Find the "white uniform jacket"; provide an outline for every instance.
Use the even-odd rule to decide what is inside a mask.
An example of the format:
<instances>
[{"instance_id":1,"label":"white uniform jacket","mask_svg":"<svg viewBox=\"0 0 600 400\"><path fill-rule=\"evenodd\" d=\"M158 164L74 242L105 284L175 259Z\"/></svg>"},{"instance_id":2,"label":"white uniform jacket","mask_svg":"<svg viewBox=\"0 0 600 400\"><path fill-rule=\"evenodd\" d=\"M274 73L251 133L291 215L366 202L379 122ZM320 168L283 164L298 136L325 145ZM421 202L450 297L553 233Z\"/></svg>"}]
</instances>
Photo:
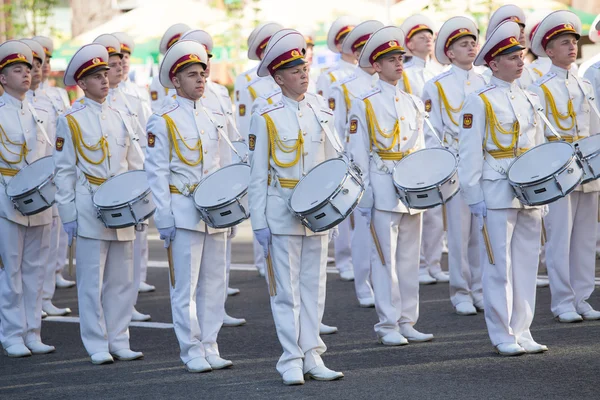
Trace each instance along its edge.
<instances>
[{"instance_id":1,"label":"white uniform jacket","mask_svg":"<svg viewBox=\"0 0 600 400\"><path fill-rule=\"evenodd\" d=\"M377 73L371 75L359 67L355 67L355 71L351 74L333 83L330 90L330 96L328 100L329 107L334 111L336 130L344 144L349 140L348 133L348 115L353 101L356 97L361 95L373 88L379 78Z\"/></svg>"},{"instance_id":2,"label":"white uniform jacket","mask_svg":"<svg viewBox=\"0 0 600 400\"><path fill-rule=\"evenodd\" d=\"M410 93L420 98L423 98L423 90L425 83L432 79L441 72L437 64L435 64L430 61L426 61L418 57L414 56L408 62L404 64L404 73L410 85ZM401 89L408 92L402 80L398 82L401 84Z\"/></svg>"},{"instance_id":3,"label":"white uniform jacket","mask_svg":"<svg viewBox=\"0 0 600 400\"><path fill-rule=\"evenodd\" d=\"M525 67L520 78L516 80L518 86L522 89L527 90L532 83L540 77L533 69ZM492 71L489 67L486 67L482 75L486 83L489 84L493 76Z\"/></svg>"},{"instance_id":4,"label":"white uniform jacket","mask_svg":"<svg viewBox=\"0 0 600 400\"><path fill-rule=\"evenodd\" d=\"M144 111L148 118L151 113L150 97L148 91L129 79L123 81L119 84L119 88L125 93L136 98L141 101L144 108Z\"/></svg>"},{"instance_id":5,"label":"white uniform jacket","mask_svg":"<svg viewBox=\"0 0 600 400\"><path fill-rule=\"evenodd\" d=\"M520 201L516 198L505 173L497 172L484 158L483 148L493 156L500 148L495 144L490 132L484 99L491 104L496 118L501 127L507 131L512 130L514 123L518 120L519 126L517 142L512 147L513 135L500 133L495 127L495 138L502 147L512 152L513 156L495 156L496 163L506 171L518 153L515 149L528 150L546 141L543 136L543 126L533 107L516 81L512 83L508 83L492 76L490 85L467 96L461 115L461 121L459 137L459 172L462 195L467 204L475 204L484 200L488 209L524 208ZM539 104L537 95L529 94L532 101Z\"/></svg>"},{"instance_id":6,"label":"white uniform jacket","mask_svg":"<svg viewBox=\"0 0 600 400\"><path fill-rule=\"evenodd\" d=\"M147 144L147 140L145 128L150 115L147 114L147 110L139 98L126 93L122 89L120 85L116 88L110 89L107 98L109 105L121 115L129 134L139 137L139 143L142 148L145 148Z\"/></svg>"},{"instance_id":7,"label":"white uniform jacket","mask_svg":"<svg viewBox=\"0 0 600 400\"><path fill-rule=\"evenodd\" d=\"M149 88L150 94L150 103L152 112L156 113L160 111L164 105L164 99L176 95L175 89L166 88L160 84L159 76L157 75L153 77Z\"/></svg>"},{"instance_id":8,"label":"white uniform jacket","mask_svg":"<svg viewBox=\"0 0 600 400\"><path fill-rule=\"evenodd\" d=\"M47 80L39 85L39 89L43 90L52 100L55 107L60 110L59 115L66 111L70 106L71 104L69 96L67 92L64 88L54 86L50 86Z\"/></svg>"},{"instance_id":9,"label":"white uniform jacket","mask_svg":"<svg viewBox=\"0 0 600 400\"><path fill-rule=\"evenodd\" d=\"M333 66L327 69L319 75L316 84L317 93L327 99L330 97L329 92L332 84L348 75L352 74L355 70L356 66L355 64L347 62L340 58L337 63Z\"/></svg>"},{"instance_id":10,"label":"white uniform jacket","mask_svg":"<svg viewBox=\"0 0 600 400\"><path fill-rule=\"evenodd\" d=\"M0 168L4 169L19 170L39 159L52 154L52 144L45 137L39 125L43 126L47 132L50 120L50 116L45 110L34 105L27 100L21 101L5 93L0 98ZM5 186L14 178L9 174L1 173L0 178L0 217L20 225L29 226L38 226L52 223L52 211L49 209L32 216L23 216L19 211L15 209L11 200L6 194ZM19 161L22 153L27 154Z\"/></svg>"},{"instance_id":11,"label":"white uniform jacket","mask_svg":"<svg viewBox=\"0 0 600 400\"><path fill-rule=\"evenodd\" d=\"M233 112L233 105L228 91L226 87L211 81L207 79L206 84L206 88L201 101L204 106L209 108L214 111L220 112L223 116L225 121L224 128L230 140L241 140L244 138L240 135L235 122Z\"/></svg>"},{"instance_id":12,"label":"white uniform jacket","mask_svg":"<svg viewBox=\"0 0 600 400\"><path fill-rule=\"evenodd\" d=\"M175 227L200 232L214 233L224 231L210 228L202 221L193 201L193 188L205 177L230 163L231 151L216 129L226 124L225 117L221 111L213 110L203 106L200 100L194 101L178 96L167 102L159 114L152 114L147 125L148 138L145 165L150 187L157 207L154 217L157 228ZM176 140L173 144L167 124L167 119L171 119L175 126L173 132ZM189 196L171 192L170 184L181 193L186 186L191 191ZM189 165L185 162L195 164L201 155L202 159L197 165Z\"/></svg>"},{"instance_id":13,"label":"white uniform jacket","mask_svg":"<svg viewBox=\"0 0 600 400\"><path fill-rule=\"evenodd\" d=\"M360 202L359 207L373 208L382 211L397 212L414 214L420 212L408 208L399 200L393 182L391 173L398 161L388 160L377 161L372 152L382 153L381 148L390 148L395 140L396 144L387 151L392 152L401 152L407 154L424 148L423 125L424 106L421 100L415 96L408 94L385 82L379 80L373 89L353 100L349 116L349 150L356 164L361 168L363 175L363 180L366 190ZM367 109L369 103L374 113L373 125L378 126L382 132L373 127L377 145L373 143L368 122ZM397 140L391 136L397 121L400 129ZM383 165L390 171L386 172ZM386 138L381 133L390 137Z\"/></svg>"},{"instance_id":14,"label":"white uniform jacket","mask_svg":"<svg viewBox=\"0 0 600 400\"><path fill-rule=\"evenodd\" d=\"M599 133L600 122L590 106L589 96L593 96L593 90L590 82L577 76L575 71L562 69L552 64L548 72L529 87L531 91L537 94L548 118L561 136L571 136L577 139ZM600 181L596 180L578 187L574 190L582 190L586 193L600 191ZM563 120L553 116L552 102L554 102L557 114L568 115L568 102L572 102L572 107L575 114L575 122L569 117ZM546 138L555 137L546 126L545 133ZM544 88L551 94L551 99L545 94ZM562 127L557 126L555 118L559 120Z\"/></svg>"},{"instance_id":15,"label":"white uniform jacket","mask_svg":"<svg viewBox=\"0 0 600 400\"><path fill-rule=\"evenodd\" d=\"M450 69L439 75L425 84L423 95L423 100L425 104L425 110L429 113L430 121L436 132L432 132L428 125L425 125L425 140L427 147L440 147L440 143L436 136L443 137L446 144L456 154L458 150L459 117L466 95L481 89L486 85L482 76L476 73L474 69L467 71L453 65ZM441 91L437 86L441 86Z\"/></svg>"},{"instance_id":16,"label":"white uniform jacket","mask_svg":"<svg viewBox=\"0 0 600 400\"><path fill-rule=\"evenodd\" d=\"M599 99L600 91L600 60L591 65L585 70L583 78L591 83L597 107L600 109L600 97ZM600 58L600 54L596 57ZM580 67L580 72L582 69Z\"/></svg>"},{"instance_id":17,"label":"white uniform jacket","mask_svg":"<svg viewBox=\"0 0 600 400\"><path fill-rule=\"evenodd\" d=\"M281 102L269 106L252 116L252 135L249 140L250 148L253 152L251 176L249 190L252 229L256 230L268 227L274 235L313 235L314 233L302 225L300 220L295 217L288 208L288 200L293 189L277 186L278 179L288 179L299 180L315 166L326 160L337 157L337 152L326 136L323 125L327 126L335 136L333 112L329 109L325 100L316 94L306 93L304 99L298 102L284 96ZM298 162L290 167L282 167L277 164L270 153L269 137L271 133L278 137L273 136L275 145L275 156L280 163L292 163L297 155L296 151L286 153L281 150L277 143L289 148L298 145L300 136L303 141ZM267 128L267 122L270 118L277 132L269 132Z\"/></svg>"},{"instance_id":18,"label":"white uniform jacket","mask_svg":"<svg viewBox=\"0 0 600 400\"><path fill-rule=\"evenodd\" d=\"M132 145L126 126L120 114L105 101L101 104L85 97L81 101L74 103L73 107L65 114L60 116L58 120L54 158L56 170L55 181L58 188L56 199L61 220L65 223L77 220L78 226L78 236L97 240L130 241L135 239L134 228L114 229L106 228L97 215L92 198L99 185L90 184L85 174L96 178L107 179L131 170L143 169L143 161ZM74 137L68 122L67 115L78 123L83 144ZM107 151L100 150L104 141L107 145ZM95 147L99 150L90 150L86 147ZM75 142L80 151L76 149Z\"/></svg>"}]
</instances>

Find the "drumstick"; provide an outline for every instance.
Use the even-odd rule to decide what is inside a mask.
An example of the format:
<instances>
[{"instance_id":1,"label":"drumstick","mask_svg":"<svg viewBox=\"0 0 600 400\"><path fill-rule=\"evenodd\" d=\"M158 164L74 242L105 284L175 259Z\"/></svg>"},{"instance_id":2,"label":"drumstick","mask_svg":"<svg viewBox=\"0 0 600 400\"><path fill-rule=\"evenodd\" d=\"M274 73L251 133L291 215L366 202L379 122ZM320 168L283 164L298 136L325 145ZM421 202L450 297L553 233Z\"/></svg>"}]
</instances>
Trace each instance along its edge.
<instances>
[{"instance_id":1,"label":"drumstick","mask_svg":"<svg viewBox=\"0 0 600 400\"><path fill-rule=\"evenodd\" d=\"M373 224L371 221L370 225L370 229L372 237L374 242L381 262L383 266L386 266L383 252L376 232Z\"/></svg>"},{"instance_id":2,"label":"drumstick","mask_svg":"<svg viewBox=\"0 0 600 400\"><path fill-rule=\"evenodd\" d=\"M73 252L73 241L72 243L72 244L68 246L68 272L70 276L73 276L73 266L74 262L73 261L74 257ZM74 241L76 239L71 239Z\"/></svg>"},{"instance_id":3,"label":"drumstick","mask_svg":"<svg viewBox=\"0 0 600 400\"><path fill-rule=\"evenodd\" d=\"M355 222L353 213L351 214L350 214L349 218L351 230L354 230L355 228Z\"/></svg>"},{"instance_id":4,"label":"drumstick","mask_svg":"<svg viewBox=\"0 0 600 400\"><path fill-rule=\"evenodd\" d=\"M442 209L443 227L443 231L446 232L447 232L447 210L445 202L443 205L442 203Z\"/></svg>"},{"instance_id":5,"label":"drumstick","mask_svg":"<svg viewBox=\"0 0 600 400\"><path fill-rule=\"evenodd\" d=\"M544 246L547 241L547 236L546 232L545 225L543 218L542 217L541 226L541 245Z\"/></svg>"},{"instance_id":6,"label":"drumstick","mask_svg":"<svg viewBox=\"0 0 600 400\"><path fill-rule=\"evenodd\" d=\"M168 263L170 276L171 284L172 288L175 288L175 276L173 260L172 253L172 248L170 244L167 248Z\"/></svg>"},{"instance_id":7,"label":"drumstick","mask_svg":"<svg viewBox=\"0 0 600 400\"><path fill-rule=\"evenodd\" d=\"M489 237L486 223L484 218L482 231L484 239L484 241L487 253L489 262L491 265L495 265L495 261L491 244Z\"/></svg>"},{"instance_id":8,"label":"drumstick","mask_svg":"<svg viewBox=\"0 0 600 400\"><path fill-rule=\"evenodd\" d=\"M266 258L266 263L268 280L269 288L269 294L272 298L273 297L277 294L276 284L274 272L271 255L269 250L269 253Z\"/></svg>"},{"instance_id":9,"label":"drumstick","mask_svg":"<svg viewBox=\"0 0 600 400\"><path fill-rule=\"evenodd\" d=\"M0 269L4 269L4 264L3 264L1 256L0 257Z\"/></svg>"}]
</instances>

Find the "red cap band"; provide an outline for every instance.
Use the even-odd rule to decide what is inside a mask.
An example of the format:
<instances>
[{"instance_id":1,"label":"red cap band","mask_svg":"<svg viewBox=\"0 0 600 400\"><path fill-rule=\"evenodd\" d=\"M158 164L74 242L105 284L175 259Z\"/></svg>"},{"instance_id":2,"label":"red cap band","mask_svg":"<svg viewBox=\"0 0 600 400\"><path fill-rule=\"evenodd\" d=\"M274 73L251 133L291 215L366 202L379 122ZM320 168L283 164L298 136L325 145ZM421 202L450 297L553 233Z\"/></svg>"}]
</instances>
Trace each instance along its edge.
<instances>
[{"instance_id":1,"label":"red cap band","mask_svg":"<svg viewBox=\"0 0 600 400\"><path fill-rule=\"evenodd\" d=\"M568 33L578 34L572 24L568 23L558 25L546 32L541 42L543 48L546 49L547 45L552 39L561 34Z\"/></svg>"},{"instance_id":2,"label":"red cap band","mask_svg":"<svg viewBox=\"0 0 600 400\"><path fill-rule=\"evenodd\" d=\"M408 42L411 38L412 36L418 32L425 30L427 30L433 33L433 30L428 26L424 24L420 24L411 28L406 35L405 43L406 42Z\"/></svg>"},{"instance_id":3,"label":"red cap band","mask_svg":"<svg viewBox=\"0 0 600 400\"><path fill-rule=\"evenodd\" d=\"M385 54L389 53L393 51L400 51L404 52L404 47L400 45L398 41L394 40L385 43L379 46L373 50L369 58L371 64L375 62L379 57Z\"/></svg>"},{"instance_id":4,"label":"red cap band","mask_svg":"<svg viewBox=\"0 0 600 400\"><path fill-rule=\"evenodd\" d=\"M353 43L351 47L353 51L355 51L366 43L372 34L370 33L360 37Z\"/></svg>"},{"instance_id":5,"label":"red cap band","mask_svg":"<svg viewBox=\"0 0 600 400\"><path fill-rule=\"evenodd\" d=\"M3 70L2 69L10 64L14 63L21 62L29 64L29 62L26 57L22 54L18 53L14 53L9 55L0 61L0 70Z\"/></svg>"},{"instance_id":6,"label":"red cap band","mask_svg":"<svg viewBox=\"0 0 600 400\"><path fill-rule=\"evenodd\" d=\"M101 66L108 66L107 62L101 58L100 57L96 57L92 59L81 65L77 70L74 75L75 80L78 80L82 78L85 73L94 68Z\"/></svg>"},{"instance_id":7,"label":"red cap band","mask_svg":"<svg viewBox=\"0 0 600 400\"><path fill-rule=\"evenodd\" d=\"M172 66L169 72L169 78L170 78L174 77L178 70L182 67L188 64L193 63L198 63L203 64L198 55L194 54L187 54L178 59Z\"/></svg>"},{"instance_id":8,"label":"red cap band","mask_svg":"<svg viewBox=\"0 0 600 400\"><path fill-rule=\"evenodd\" d=\"M179 33L175 35L168 41L166 48L167 46L167 50L181 38L182 34L180 33Z\"/></svg>"},{"instance_id":9,"label":"red cap band","mask_svg":"<svg viewBox=\"0 0 600 400\"><path fill-rule=\"evenodd\" d=\"M257 48L255 53L259 59L260 59L267 45L269 40L270 40L271 36L269 36L262 40L261 42Z\"/></svg>"},{"instance_id":10,"label":"red cap band","mask_svg":"<svg viewBox=\"0 0 600 400\"><path fill-rule=\"evenodd\" d=\"M484 59L488 64L495 57L504 51L516 46L520 46L519 41L514 37L506 38L498 43L488 51L484 57Z\"/></svg>"},{"instance_id":11,"label":"red cap band","mask_svg":"<svg viewBox=\"0 0 600 400\"><path fill-rule=\"evenodd\" d=\"M460 29L453 31L448 37L445 44L444 51L446 52L452 43L456 40L462 37L467 36L471 36L475 38L477 37L475 33L471 32L469 29L465 28L460 28Z\"/></svg>"},{"instance_id":12,"label":"red cap band","mask_svg":"<svg viewBox=\"0 0 600 400\"><path fill-rule=\"evenodd\" d=\"M276 58L269 64L268 69L271 75L272 74L286 64L296 60L304 58L300 49L293 49L288 51L287 51Z\"/></svg>"},{"instance_id":13,"label":"red cap band","mask_svg":"<svg viewBox=\"0 0 600 400\"><path fill-rule=\"evenodd\" d=\"M340 41L342 37L343 36L348 33L351 32L354 27L355 26L348 25L350 26L345 26L340 29L336 35L334 42L336 45L339 44Z\"/></svg>"}]
</instances>

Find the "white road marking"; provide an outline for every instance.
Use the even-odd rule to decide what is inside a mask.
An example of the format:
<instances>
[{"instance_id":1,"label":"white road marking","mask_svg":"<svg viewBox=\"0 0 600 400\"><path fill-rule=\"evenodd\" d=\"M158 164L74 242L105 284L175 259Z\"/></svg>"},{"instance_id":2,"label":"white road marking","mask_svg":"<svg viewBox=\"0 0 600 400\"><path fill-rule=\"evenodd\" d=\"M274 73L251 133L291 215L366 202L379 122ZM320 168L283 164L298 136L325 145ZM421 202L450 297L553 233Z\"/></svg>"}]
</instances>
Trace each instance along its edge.
<instances>
[{"instance_id":1,"label":"white road marking","mask_svg":"<svg viewBox=\"0 0 600 400\"><path fill-rule=\"evenodd\" d=\"M129 326L136 327L150 328L159 329L173 329L173 323L151 322L131 322ZM43 321L54 322L79 323L80 321L79 317L52 316L48 316Z\"/></svg>"}]
</instances>

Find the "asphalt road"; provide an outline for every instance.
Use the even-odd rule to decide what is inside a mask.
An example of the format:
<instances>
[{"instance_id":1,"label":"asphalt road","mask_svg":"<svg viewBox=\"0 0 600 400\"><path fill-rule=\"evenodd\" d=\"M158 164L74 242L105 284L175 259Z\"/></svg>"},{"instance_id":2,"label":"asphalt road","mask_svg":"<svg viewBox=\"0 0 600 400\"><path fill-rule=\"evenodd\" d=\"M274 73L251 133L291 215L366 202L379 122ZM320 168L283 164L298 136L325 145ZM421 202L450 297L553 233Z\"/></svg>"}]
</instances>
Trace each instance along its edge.
<instances>
[{"instance_id":1,"label":"asphalt road","mask_svg":"<svg viewBox=\"0 0 600 400\"><path fill-rule=\"evenodd\" d=\"M532 328L534 339L550 347L549 353L508 358L495 355L488 338L483 315L464 317L456 316L449 301L447 283L421 287L421 315L417 329L435 334L434 342L391 348L378 345L373 329L377 317L374 309L358 308L352 283L342 282L336 273L328 273L327 298L324 322L338 326L340 333L323 337L328 349L323 358L328 367L345 372L345 379L333 382L308 381L304 386L284 387L275 368L281 350L272 320L266 283L250 266L252 257L248 230L245 226L234 245L231 286L240 288L242 294L228 299L227 310L233 316L247 318L248 324L242 327L222 328L219 338L220 354L234 362L234 368L203 374L187 373L178 357L178 346L172 327L168 291L168 271L164 266L167 256L152 231L148 282L157 286L157 292L139 295L138 310L153 315L151 327L130 327L132 349L145 352L144 360L99 366L92 365L80 341L78 324L68 319L61 321L44 320L42 333L44 341L57 347L54 354L17 359L0 356L0 399L298 399L302 398L327 399L521 399L598 399L600 376L600 322L586 322L575 324L560 324L554 321L549 310L550 293L548 288L538 289L536 315ZM78 315L75 289L57 290L55 305L72 307L74 317ZM600 296L597 290L589 302L600 309Z\"/></svg>"}]
</instances>

